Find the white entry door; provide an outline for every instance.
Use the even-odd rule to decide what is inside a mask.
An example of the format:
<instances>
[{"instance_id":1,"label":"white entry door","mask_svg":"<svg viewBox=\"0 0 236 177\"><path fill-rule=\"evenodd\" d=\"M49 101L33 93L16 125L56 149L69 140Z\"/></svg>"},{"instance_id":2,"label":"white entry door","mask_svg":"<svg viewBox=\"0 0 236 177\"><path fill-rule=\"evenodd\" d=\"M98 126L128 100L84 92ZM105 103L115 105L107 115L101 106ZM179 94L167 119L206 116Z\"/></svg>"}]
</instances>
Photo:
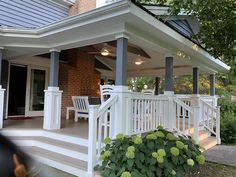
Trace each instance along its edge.
<instances>
[{"instance_id":1,"label":"white entry door","mask_svg":"<svg viewBox=\"0 0 236 177\"><path fill-rule=\"evenodd\" d=\"M26 99L25 116L43 116L44 112L44 91L48 86L48 68L32 66L28 66L27 77Z\"/></svg>"}]
</instances>

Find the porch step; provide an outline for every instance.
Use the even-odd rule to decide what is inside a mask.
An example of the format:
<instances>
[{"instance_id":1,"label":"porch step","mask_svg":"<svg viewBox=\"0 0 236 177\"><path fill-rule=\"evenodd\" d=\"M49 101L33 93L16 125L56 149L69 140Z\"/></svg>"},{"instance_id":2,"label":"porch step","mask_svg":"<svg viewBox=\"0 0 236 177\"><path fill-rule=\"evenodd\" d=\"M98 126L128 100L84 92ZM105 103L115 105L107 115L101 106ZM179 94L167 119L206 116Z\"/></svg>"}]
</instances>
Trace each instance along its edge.
<instances>
[{"instance_id":1,"label":"porch step","mask_svg":"<svg viewBox=\"0 0 236 177\"><path fill-rule=\"evenodd\" d=\"M208 131L204 130L200 130L199 133L199 142L200 142L206 139L210 136ZM194 137L194 131L189 135L192 137Z\"/></svg>"},{"instance_id":2,"label":"porch step","mask_svg":"<svg viewBox=\"0 0 236 177\"><path fill-rule=\"evenodd\" d=\"M87 162L73 158L60 154L50 151L41 148L35 147L22 147L25 151L27 153L30 155L37 161L50 166L61 170L79 177L86 177L87 175Z\"/></svg>"},{"instance_id":3,"label":"porch step","mask_svg":"<svg viewBox=\"0 0 236 177\"><path fill-rule=\"evenodd\" d=\"M211 136L201 141L199 141L199 145L203 148L205 149L203 149L204 151L209 149L215 146L216 144L217 146L217 139L218 138L214 137Z\"/></svg>"},{"instance_id":4,"label":"porch step","mask_svg":"<svg viewBox=\"0 0 236 177\"><path fill-rule=\"evenodd\" d=\"M32 146L47 150L52 150L57 153L62 154L69 157L75 158L80 160L87 161L88 157L87 152L88 154L88 148L84 146L79 145L72 143L66 142L45 137L37 137L39 136L33 137L26 136L22 136L20 137L9 137L10 139L18 145L21 146Z\"/></svg>"},{"instance_id":5,"label":"porch step","mask_svg":"<svg viewBox=\"0 0 236 177\"><path fill-rule=\"evenodd\" d=\"M61 133L51 132L43 130L4 130L0 132L6 136L18 145L23 150L30 155L35 158L35 160L47 165L61 170L79 177L91 177L87 173L88 149L88 140L69 135L65 135Z\"/></svg>"}]
</instances>

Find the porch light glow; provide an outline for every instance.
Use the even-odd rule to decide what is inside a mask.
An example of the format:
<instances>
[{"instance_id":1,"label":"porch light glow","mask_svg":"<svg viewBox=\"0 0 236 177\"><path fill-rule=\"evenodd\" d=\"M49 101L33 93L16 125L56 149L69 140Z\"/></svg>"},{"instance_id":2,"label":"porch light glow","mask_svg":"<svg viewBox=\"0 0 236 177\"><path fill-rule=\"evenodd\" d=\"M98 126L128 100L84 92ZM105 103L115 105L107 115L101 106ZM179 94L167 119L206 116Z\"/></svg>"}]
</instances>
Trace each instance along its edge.
<instances>
[{"instance_id":1,"label":"porch light glow","mask_svg":"<svg viewBox=\"0 0 236 177\"><path fill-rule=\"evenodd\" d=\"M190 60L191 58L191 57L187 55L183 52L182 51L178 51L176 55L184 59Z\"/></svg>"},{"instance_id":2,"label":"porch light glow","mask_svg":"<svg viewBox=\"0 0 236 177\"><path fill-rule=\"evenodd\" d=\"M104 56L108 56L109 55L109 51L107 49L103 48L101 51L101 55Z\"/></svg>"},{"instance_id":3,"label":"porch light glow","mask_svg":"<svg viewBox=\"0 0 236 177\"><path fill-rule=\"evenodd\" d=\"M177 56L181 57L182 56L182 52L180 51L178 51L177 54Z\"/></svg>"},{"instance_id":4,"label":"porch light glow","mask_svg":"<svg viewBox=\"0 0 236 177\"><path fill-rule=\"evenodd\" d=\"M198 51L199 49L198 45L197 44L193 44L192 47L193 50Z\"/></svg>"},{"instance_id":5,"label":"porch light glow","mask_svg":"<svg viewBox=\"0 0 236 177\"><path fill-rule=\"evenodd\" d=\"M139 57L135 62L136 65L140 65L145 62L141 59Z\"/></svg>"},{"instance_id":6,"label":"porch light glow","mask_svg":"<svg viewBox=\"0 0 236 177\"><path fill-rule=\"evenodd\" d=\"M141 65L142 63L142 61L136 61L135 64L137 65Z\"/></svg>"}]
</instances>

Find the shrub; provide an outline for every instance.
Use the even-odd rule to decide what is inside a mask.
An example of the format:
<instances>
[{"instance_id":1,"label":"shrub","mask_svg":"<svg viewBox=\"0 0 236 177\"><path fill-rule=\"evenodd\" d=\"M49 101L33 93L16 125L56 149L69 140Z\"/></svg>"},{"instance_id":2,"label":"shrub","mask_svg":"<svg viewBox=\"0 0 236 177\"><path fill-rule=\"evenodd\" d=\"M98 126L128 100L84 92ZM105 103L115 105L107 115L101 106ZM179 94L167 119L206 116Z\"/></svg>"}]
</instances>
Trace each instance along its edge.
<instances>
[{"instance_id":1,"label":"shrub","mask_svg":"<svg viewBox=\"0 0 236 177\"><path fill-rule=\"evenodd\" d=\"M233 113L228 112L228 113L223 114L221 117L221 137L222 143L227 144L234 144L236 141L236 119L233 114Z\"/></svg>"},{"instance_id":2,"label":"shrub","mask_svg":"<svg viewBox=\"0 0 236 177\"><path fill-rule=\"evenodd\" d=\"M101 171L101 177L170 177L181 177L193 170L197 168L199 165L204 164L205 160L204 156L200 153L199 146L193 143L192 139L182 136L177 136L172 133L167 131L163 129L158 129L157 131L149 132L144 137L133 136L131 137L123 136L119 134L116 139L106 144L101 154L100 158L102 161L101 165L96 165L95 170Z\"/></svg>"},{"instance_id":3,"label":"shrub","mask_svg":"<svg viewBox=\"0 0 236 177\"><path fill-rule=\"evenodd\" d=\"M219 104L221 107L221 137L222 143L227 144L232 144L236 143L236 106L235 102L233 102L228 99L220 99Z\"/></svg>"}]
</instances>

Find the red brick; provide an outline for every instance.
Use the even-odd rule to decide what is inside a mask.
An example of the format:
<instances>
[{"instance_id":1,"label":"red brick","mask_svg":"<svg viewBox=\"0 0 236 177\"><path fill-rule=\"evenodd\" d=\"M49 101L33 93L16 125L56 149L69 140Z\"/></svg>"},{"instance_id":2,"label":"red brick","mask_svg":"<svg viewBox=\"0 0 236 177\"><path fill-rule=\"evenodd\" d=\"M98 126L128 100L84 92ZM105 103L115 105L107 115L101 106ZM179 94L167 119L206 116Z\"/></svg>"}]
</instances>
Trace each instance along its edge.
<instances>
[{"instance_id":1,"label":"red brick","mask_svg":"<svg viewBox=\"0 0 236 177\"><path fill-rule=\"evenodd\" d=\"M79 13L83 13L96 8L96 0L76 0L75 4L74 5L70 7L69 11L69 15L71 16L76 15Z\"/></svg>"},{"instance_id":2,"label":"red brick","mask_svg":"<svg viewBox=\"0 0 236 177\"><path fill-rule=\"evenodd\" d=\"M66 107L71 106L72 106L72 101L71 97L74 96L79 95L94 96L99 96L100 72L99 74L99 72L95 70L95 58L92 56L87 54L87 52L80 51L77 49L73 49L69 51L69 64L60 64L59 81L59 86L62 91L63 89L62 100L62 117L65 117Z\"/></svg>"}]
</instances>

